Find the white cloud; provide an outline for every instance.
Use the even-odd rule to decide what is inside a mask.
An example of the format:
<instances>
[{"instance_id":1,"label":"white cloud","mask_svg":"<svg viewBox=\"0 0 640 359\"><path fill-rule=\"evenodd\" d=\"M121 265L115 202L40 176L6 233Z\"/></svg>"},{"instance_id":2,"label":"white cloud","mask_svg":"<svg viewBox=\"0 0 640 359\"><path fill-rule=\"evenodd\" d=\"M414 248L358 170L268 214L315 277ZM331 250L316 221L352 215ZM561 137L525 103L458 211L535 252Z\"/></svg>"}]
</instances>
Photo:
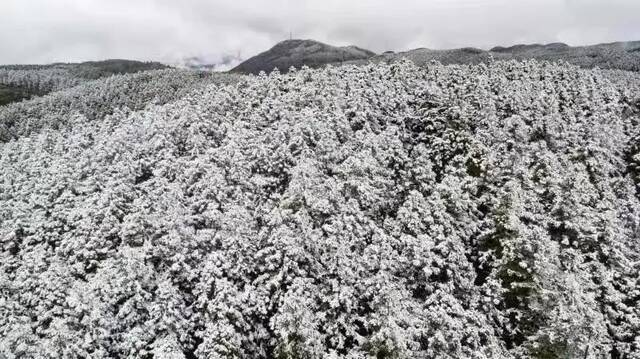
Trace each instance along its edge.
<instances>
[{"instance_id":1,"label":"white cloud","mask_svg":"<svg viewBox=\"0 0 640 359\"><path fill-rule=\"evenodd\" d=\"M415 47L446 48L470 46L487 48L492 46L522 43L563 41L575 45L609 41L640 40L640 2L633 0L414 0L269 0L241 0L231 1L209 0L1 0L0 5L0 63L44 63L58 61L77 61L110 58L127 58L147 60L167 60L178 57L201 55L211 59L239 53L246 57L267 49L275 43L288 37L290 30L296 38L312 38L338 45L354 44L377 51L402 50Z\"/></svg>"}]
</instances>

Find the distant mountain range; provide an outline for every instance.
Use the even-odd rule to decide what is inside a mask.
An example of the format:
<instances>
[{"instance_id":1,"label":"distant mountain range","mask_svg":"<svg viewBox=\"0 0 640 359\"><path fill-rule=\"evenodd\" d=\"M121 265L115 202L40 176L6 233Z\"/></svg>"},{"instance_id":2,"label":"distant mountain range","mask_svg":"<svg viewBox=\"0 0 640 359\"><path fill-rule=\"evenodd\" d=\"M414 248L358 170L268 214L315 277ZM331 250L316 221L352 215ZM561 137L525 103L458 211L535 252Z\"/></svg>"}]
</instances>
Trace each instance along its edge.
<instances>
[{"instance_id":1,"label":"distant mountain range","mask_svg":"<svg viewBox=\"0 0 640 359\"><path fill-rule=\"evenodd\" d=\"M573 47L563 43L520 45L508 47L495 47L488 51L474 48L467 48L448 50L417 49L392 55L391 59L405 57L420 65L436 60L444 64L473 64L484 63L494 60L521 60L532 59L548 61L563 61L586 68L599 67L605 69L616 69L632 71L640 71L640 41L633 42L621 42L584 46Z\"/></svg>"},{"instance_id":2,"label":"distant mountain range","mask_svg":"<svg viewBox=\"0 0 640 359\"><path fill-rule=\"evenodd\" d=\"M261 71L269 72L276 68L281 72L286 72L292 66L298 68L302 66L317 67L329 64L379 62L395 61L401 58L407 58L419 65L424 65L432 61L436 61L446 64L474 64L485 63L496 60L517 60L534 59L550 61L563 61L587 68L599 67L606 69L616 69L632 71L640 71L640 41L630 42L619 42L586 46L573 47L563 43L516 45L508 47L495 47L487 51L471 47L447 50L436 50L421 48L398 53L389 51L379 55L371 51L354 46L337 47L310 40L288 40L279 43L269 50L246 60L232 70L232 72L257 74Z\"/></svg>"}]
</instances>

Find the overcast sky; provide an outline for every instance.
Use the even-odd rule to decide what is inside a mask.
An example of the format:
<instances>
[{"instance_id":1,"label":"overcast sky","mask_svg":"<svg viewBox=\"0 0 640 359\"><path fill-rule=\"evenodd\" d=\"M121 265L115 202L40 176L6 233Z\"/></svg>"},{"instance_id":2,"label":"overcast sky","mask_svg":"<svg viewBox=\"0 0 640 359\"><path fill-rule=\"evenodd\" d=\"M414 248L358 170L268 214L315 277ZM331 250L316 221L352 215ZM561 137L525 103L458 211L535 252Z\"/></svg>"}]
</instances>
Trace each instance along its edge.
<instances>
[{"instance_id":1,"label":"overcast sky","mask_svg":"<svg viewBox=\"0 0 640 359\"><path fill-rule=\"evenodd\" d=\"M215 62L228 55L246 58L269 48L277 42L288 38L291 31L294 38L310 38L336 45L354 44L377 52L424 47L437 49L472 46L483 48L520 43L545 43L558 41L576 45L615 41L640 40L640 0L233 0L229 1L215 0L0 0L0 63L31 63L70 62L111 58L170 61L187 56L204 56Z\"/></svg>"}]
</instances>

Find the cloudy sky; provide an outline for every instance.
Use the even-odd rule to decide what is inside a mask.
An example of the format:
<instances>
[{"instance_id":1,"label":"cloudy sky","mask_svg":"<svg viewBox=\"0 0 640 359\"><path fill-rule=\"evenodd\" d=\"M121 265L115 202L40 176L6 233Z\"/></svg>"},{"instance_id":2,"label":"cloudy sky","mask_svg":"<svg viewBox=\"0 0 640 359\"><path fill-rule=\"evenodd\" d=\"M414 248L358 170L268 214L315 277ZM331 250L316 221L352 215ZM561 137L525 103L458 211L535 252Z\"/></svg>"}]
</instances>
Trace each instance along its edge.
<instances>
[{"instance_id":1,"label":"cloudy sky","mask_svg":"<svg viewBox=\"0 0 640 359\"><path fill-rule=\"evenodd\" d=\"M249 57L268 48L292 34L294 38L310 38L336 45L354 44L377 52L425 47L438 49L471 46L483 48L520 43L544 43L561 41L573 45L640 39L640 0L230 0L0 0L0 63L32 63L69 62L110 58L170 61L189 56L203 56L215 62L229 56Z\"/></svg>"}]
</instances>

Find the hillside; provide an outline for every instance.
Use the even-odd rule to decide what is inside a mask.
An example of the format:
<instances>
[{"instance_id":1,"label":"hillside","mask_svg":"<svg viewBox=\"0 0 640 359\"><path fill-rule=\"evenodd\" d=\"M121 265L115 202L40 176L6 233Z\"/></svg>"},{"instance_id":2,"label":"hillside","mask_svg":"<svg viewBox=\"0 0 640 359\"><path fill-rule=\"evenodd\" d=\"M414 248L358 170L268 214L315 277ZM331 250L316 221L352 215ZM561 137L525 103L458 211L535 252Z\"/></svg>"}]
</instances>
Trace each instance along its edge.
<instances>
[{"instance_id":1,"label":"hillside","mask_svg":"<svg viewBox=\"0 0 640 359\"><path fill-rule=\"evenodd\" d=\"M573 65L515 61L446 66L435 63L421 68L408 60L247 76L167 70L113 76L0 108L3 135L0 144L0 357L17 358L423 358L636 358L640 357L640 76L624 71L586 70Z\"/></svg>"},{"instance_id":2,"label":"hillside","mask_svg":"<svg viewBox=\"0 0 640 359\"><path fill-rule=\"evenodd\" d=\"M174 101L211 84L226 84L238 82L238 76L221 73L167 69L111 76L96 80L88 81L71 88L61 90L25 101L0 107L0 143L19 138L48 127L59 129L74 125L73 117L77 115L86 120L98 122L117 111L128 112L142 109L150 105L161 105Z\"/></svg>"},{"instance_id":3,"label":"hillside","mask_svg":"<svg viewBox=\"0 0 640 359\"><path fill-rule=\"evenodd\" d=\"M339 63L347 61L360 60L371 58L375 53L355 46L339 47L332 46L312 40L287 40L277 44L272 48L249 59L243 62L232 70L232 72L257 74L261 71L270 72L276 67L280 72L287 72L290 67L300 68L306 66L313 68L332 63Z\"/></svg>"},{"instance_id":4,"label":"hillside","mask_svg":"<svg viewBox=\"0 0 640 359\"><path fill-rule=\"evenodd\" d=\"M88 81L119 74L135 73L143 71L163 69L168 67L157 62L143 62L127 60L107 60L73 64L71 63L65 64L61 63L46 65L0 65L0 106L5 104L46 94L52 92L73 87Z\"/></svg>"},{"instance_id":5,"label":"hillside","mask_svg":"<svg viewBox=\"0 0 640 359\"><path fill-rule=\"evenodd\" d=\"M27 87L14 85L10 85L0 84L0 106L2 106L14 102L18 102L24 99L28 99L35 96L42 94Z\"/></svg>"}]
</instances>

